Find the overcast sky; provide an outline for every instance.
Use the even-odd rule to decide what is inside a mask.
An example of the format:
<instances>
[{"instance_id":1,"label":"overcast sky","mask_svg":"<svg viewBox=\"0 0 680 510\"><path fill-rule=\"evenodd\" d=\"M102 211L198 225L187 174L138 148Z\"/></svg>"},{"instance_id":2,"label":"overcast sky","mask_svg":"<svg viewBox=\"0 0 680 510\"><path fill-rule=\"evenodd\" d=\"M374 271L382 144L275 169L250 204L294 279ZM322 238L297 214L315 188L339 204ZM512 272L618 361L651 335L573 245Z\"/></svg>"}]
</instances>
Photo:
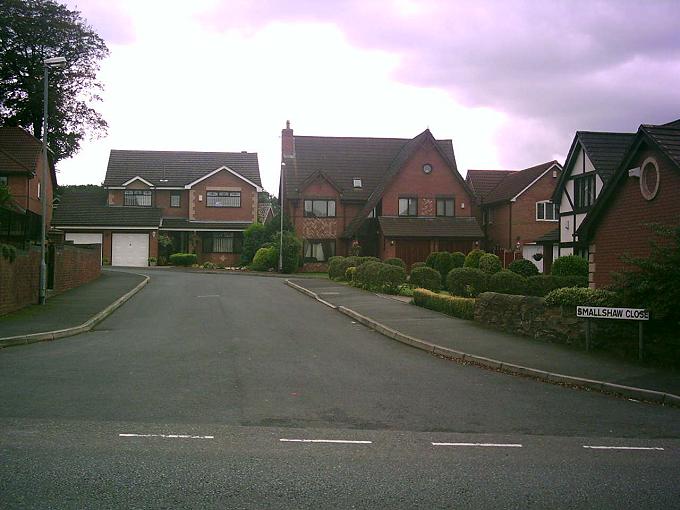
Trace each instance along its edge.
<instances>
[{"instance_id":1,"label":"overcast sky","mask_svg":"<svg viewBox=\"0 0 680 510\"><path fill-rule=\"evenodd\" d=\"M461 174L469 168L523 168L556 158L562 163L576 130L635 131L640 123L661 123L680 118L680 1L571 0L563 1L303 0L67 0L69 7L77 8L106 41L112 55L101 65L100 79L106 88L98 108L110 125L107 137L84 143L78 156L58 163L60 184L102 183L110 149L258 151L264 188L276 193L280 160L280 132L289 118L296 135L412 137L429 127L436 138L452 138Z\"/></svg>"}]
</instances>

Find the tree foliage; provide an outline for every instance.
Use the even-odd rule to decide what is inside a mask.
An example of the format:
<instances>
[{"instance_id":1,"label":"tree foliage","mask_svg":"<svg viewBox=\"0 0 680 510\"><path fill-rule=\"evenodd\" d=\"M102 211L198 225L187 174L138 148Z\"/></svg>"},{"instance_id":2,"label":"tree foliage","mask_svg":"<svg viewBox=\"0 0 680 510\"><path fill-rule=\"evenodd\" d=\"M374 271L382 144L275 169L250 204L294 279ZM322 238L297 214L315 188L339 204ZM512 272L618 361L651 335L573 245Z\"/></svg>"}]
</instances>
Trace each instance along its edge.
<instances>
[{"instance_id":1,"label":"tree foliage","mask_svg":"<svg viewBox=\"0 0 680 510\"><path fill-rule=\"evenodd\" d=\"M106 44L88 24L78 11L69 9L53 0L1 0L0 5L0 124L18 126L28 129L37 138L42 138L43 106L43 61L47 58L64 57L67 62L66 67L50 69L48 111L49 119L48 132L48 143L55 161L70 157L78 151L81 141L88 135L105 135L107 123L91 104L101 100L99 93L104 87L96 78L100 61L110 54Z\"/></svg>"}]
</instances>

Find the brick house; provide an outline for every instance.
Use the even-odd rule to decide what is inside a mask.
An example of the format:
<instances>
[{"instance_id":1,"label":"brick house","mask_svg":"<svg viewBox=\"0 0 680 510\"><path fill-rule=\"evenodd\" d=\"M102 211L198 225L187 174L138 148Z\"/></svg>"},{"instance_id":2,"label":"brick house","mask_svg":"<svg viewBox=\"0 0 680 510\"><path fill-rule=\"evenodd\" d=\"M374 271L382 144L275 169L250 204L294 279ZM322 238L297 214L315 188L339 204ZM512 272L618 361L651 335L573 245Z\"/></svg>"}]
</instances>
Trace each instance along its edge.
<instances>
[{"instance_id":1,"label":"brick house","mask_svg":"<svg viewBox=\"0 0 680 510\"><path fill-rule=\"evenodd\" d=\"M286 214L291 220L297 234L303 241L303 252L306 270L321 269L330 256L349 254L353 243L358 243L362 254L384 258L399 257L408 264L424 260L430 252L440 250L469 252L484 237L473 212L473 194L458 171L451 140L436 140L428 129L412 139L347 137L295 136L288 123L282 134L282 167L280 187Z\"/></svg>"},{"instance_id":2,"label":"brick house","mask_svg":"<svg viewBox=\"0 0 680 510\"><path fill-rule=\"evenodd\" d=\"M74 191L63 196L55 215L54 225L65 231L65 239L80 243L101 243L103 258L118 266L146 266L150 257L167 257L170 252L192 252L197 254L199 262L209 261L226 266L238 265L244 230L258 219L258 192L262 191L257 154L244 152L237 153L111 150L103 188ZM159 244L160 237L173 243L169 247Z\"/></svg>"},{"instance_id":3,"label":"brick house","mask_svg":"<svg viewBox=\"0 0 680 510\"><path fill-rule=\"evenodd\" d=\"M592 287L605 287L612 282L611 274L622 270L625 266L621 258L622 253L645 258L650 252L650 242L653 237L648 224L655 223L676 227L680 222L680 119L664 125L644 125L640 126L622 160L594 207L588 214L578 230L579 239L589 243L590 283Z\"/></svg>"},{"instance_id":4,"label":"brick house","mask_svg":"<svg viewBox=\"0 0 680 510\"><path fill-rule=\"evenodd\" d=\"M634 135L633 133L622 133L577 131L569 151L552 199L554 203L559 205L559 256L575 254L587 258L588 250L587 242L580 240L577 231L589 210L594 206L604 186L609 180L618 166Z\"/></svg>"},{"instance_id":5,"label":"brick house","mask_svg":"<svg viewBox=\"0 0 680 510\"><path fill-rule=\"evenodd\" d=\"M21 246L31 241L38 242L40 238L42 212L41 193L46 192L49 206L47 210L47 223L48 229L52 218L52 195L57 183L54 163L49 159L49 180L43 187L42 174L44 160L42 153L42 142L20 127L1 127L0 132L0 185L6 186L11 196L8 202L0 206L0 241L7 242Z\"/></svg>"},{"instance_id":6,"label":"brick house","mask_svg":"<svg viewBox=\"0 0 680 510\"><path fill-rule=\"evenodd\" d=\"M542 273L544 268L549 271L553 257L553 250L543 251L543 245L537 244L538 240L556 228L559 221L557 204L552 203L552 196L562 170L561 165L556 161L551 161L521 170L468 170L466 181L475 194L478 201L479 219L485 234L485 249L498 254L505 263L513 260L516 253L533 262Z\"/></svg>"}]
</instances>

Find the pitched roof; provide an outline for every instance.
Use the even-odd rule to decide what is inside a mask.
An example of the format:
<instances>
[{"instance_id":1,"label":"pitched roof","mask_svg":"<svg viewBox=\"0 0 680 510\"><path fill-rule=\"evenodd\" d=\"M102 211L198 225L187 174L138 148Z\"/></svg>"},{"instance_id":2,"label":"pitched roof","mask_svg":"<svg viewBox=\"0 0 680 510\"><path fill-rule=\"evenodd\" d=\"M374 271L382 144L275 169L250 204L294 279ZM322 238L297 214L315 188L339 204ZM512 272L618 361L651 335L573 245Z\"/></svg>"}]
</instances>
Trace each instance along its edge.
<instances>
[{"instance_id":1,"label":"pitched roof","mask_svg":"<svg viewBox=\"0 0 680 510\"><path fill-rule=\"evenodd\" d=\"M244 230L252 224L250 222L236 221L193 221L182 218L162 218L160 230L168 229L177 230L177 229L186 230L206 230L210 231L219 230L227 230L231 231L236 230Z\"/></svg>"},{"instance_id":2,"label":"pitched roof","mask_svg":"<svg viewBox=\"0 0 680 510\"><path fill-rule=\"evenodd\" d=\"M56 227L81 226L137 226L157 228L161 220L161 210L153 207L107 207L107 191L101 187L93 189L65 191L61 196L59 204L54 210L52 225Z\"/></svg>"},{"instance_id":3,"label":"pitched roof","mask_svg":"<svg viewBox=\"0 0 680 510\"><path fill-rule=\"evenodd\" d=\"M466 182L467 182L477 198L482 198L495 188L505 177L509 173L514 172L511 170L491 170L469 169L466 176Z\"/></svg>"},{"instance_id":4,"label":"pitched roof","mask_svg":"<svg viewBox=\"0 0 680 510\"><path fill-rule=\"evenodd\" d=\"M607 208L607 204L613 195L619 182L628 177L629 162L639 149L641 144L646 140L667 156L672 163L680 170L680 119L664 125L650 125L644 124L640 126L616 170L614 175L602 191L601 195L578 228L578 234L587 236L589 231L596 225L601 215Z\"/></svg>"},{"instance_id":5,"label":"pitched roof","mask_svg":"<svg viewBox=\"0 0 680 510\"><path fill-rule=\"evenodd\" d=\"M550 244L559 242L560 238L560 231L559 227L552 230L536 239L536 244Z\"/></svg>"},{"instance_id":6,"label":"pitched roof","mask_svg":"<svg viewBox=\"0 0 680 510\"><path fill-rule=\"evenodd\" d=\"M483 204L489 204L511 200L519 194L529 186L545 172L553 166L556 165L561 168L558 162L553 160L545 163L517 171L513 171L503 170L494 172L506 172L499 181L496 175L485 179L482 176L483 188L491 181L497 181L496 186L485 193L479 196ZM490 171L477 171L470 177L479 179L478 174Z\"/></svg>"},{"instance_id":7,"label":"pitched roof","mask_svg":"<svg viewBox=\"0 0 680 510\"><path fill-rule=\"evenodd\" d=\"M28 173L32 175L35 173L37 165L40 159L42 150L42 142L20 127L0 127L0 174L17 173L21 174ZM50 172L53 186L57 186L56 171L51 156L50 159Z\"/></svg>"},{"instance_id":8,"label":"pitched roof","mask_svg":"<svg viewBox=\"0 0 680 510\"><path fill-rule=\"evenodd\" d=\"M411 143L416 139L386 138L299 136L295 135L295 159L287 159L285 169L285 197L292 199L299 198L303 183L315 173L321 171L331 178L340 191L344 200L367 200L382 181L389 170L406 145ZM452 163L455 169L455 157L451 140L437 140L437 145ZM362 178L362 188L353 188L353 178ZM424 136L425 131L415 138Z\"/></svg>"},{"instance_id":9,"label":"pitched roof","mask_svg":"<svg viewBox=\"0 0 680 510\"><path fill-rule=\"evenodd\" d=\"M270 213L273 215L273 209L270 203L258 203L258 220L261 224L265 222Z\"/></svg>"},{"instance_id":10,"label":"pitched roof","mask_svg":"<svg viewBox=\"0 0 680 510\"><path fill-rule=\"evenodd\" d=\"M261 183L257 153L251 153L171 151L117 150L111 150L105 179L104 186L120 186L137 176L141 177L156 186L184 186L193 182L223 166L227 167L260 187Z\"/></svg>"},{"instance_id":11,"label":"pitched roof","mask_svg":"<svg viewBox=\"0 0 680 510\"><path fill-rule=\"evenodd\" d=\"M596 171L605 184L613 174L636 133L599 132L583 131L577 131L573 140L564 165L564 170L560 176L553 195L553 201L559 203L563 189L569 176L571 162L576 156L578 147L581 146L588 156Z\"/></svg>"},{"instance_id":12,"label":"pitched roof","mask_svg":"<svg viewBox=\"0 0 680 510\"><path fill-rule=\"evenodd\" d=\"M414 237L437 238L460 238L479 239L484 237L475 217L391 217L383 216L378 219L380 226L385 237Z\"/></svg>"}]
</instances>

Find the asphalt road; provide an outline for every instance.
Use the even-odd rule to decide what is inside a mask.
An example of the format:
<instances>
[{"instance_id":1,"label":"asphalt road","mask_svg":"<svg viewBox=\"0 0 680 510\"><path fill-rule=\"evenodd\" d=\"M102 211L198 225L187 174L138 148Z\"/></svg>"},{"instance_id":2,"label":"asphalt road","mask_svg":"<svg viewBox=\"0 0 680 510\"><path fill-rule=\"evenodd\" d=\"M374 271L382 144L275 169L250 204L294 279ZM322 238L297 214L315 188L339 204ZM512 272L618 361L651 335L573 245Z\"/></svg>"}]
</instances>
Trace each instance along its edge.
<instances>
[{"instance_id":1,"label":"asphalt road","mask_svg":"<svg viewBox=\"0 0 680 510\"><path fill-rule=\"evenodd\" d=\"M5 349L0 354L0 508L622 508L680 508L680 410L532 381L444 360L391 341L285 286L281 279L233 275L192 274L155 270L146 288L90 333L62 340Z\"/></svg>"}]
</instances>

